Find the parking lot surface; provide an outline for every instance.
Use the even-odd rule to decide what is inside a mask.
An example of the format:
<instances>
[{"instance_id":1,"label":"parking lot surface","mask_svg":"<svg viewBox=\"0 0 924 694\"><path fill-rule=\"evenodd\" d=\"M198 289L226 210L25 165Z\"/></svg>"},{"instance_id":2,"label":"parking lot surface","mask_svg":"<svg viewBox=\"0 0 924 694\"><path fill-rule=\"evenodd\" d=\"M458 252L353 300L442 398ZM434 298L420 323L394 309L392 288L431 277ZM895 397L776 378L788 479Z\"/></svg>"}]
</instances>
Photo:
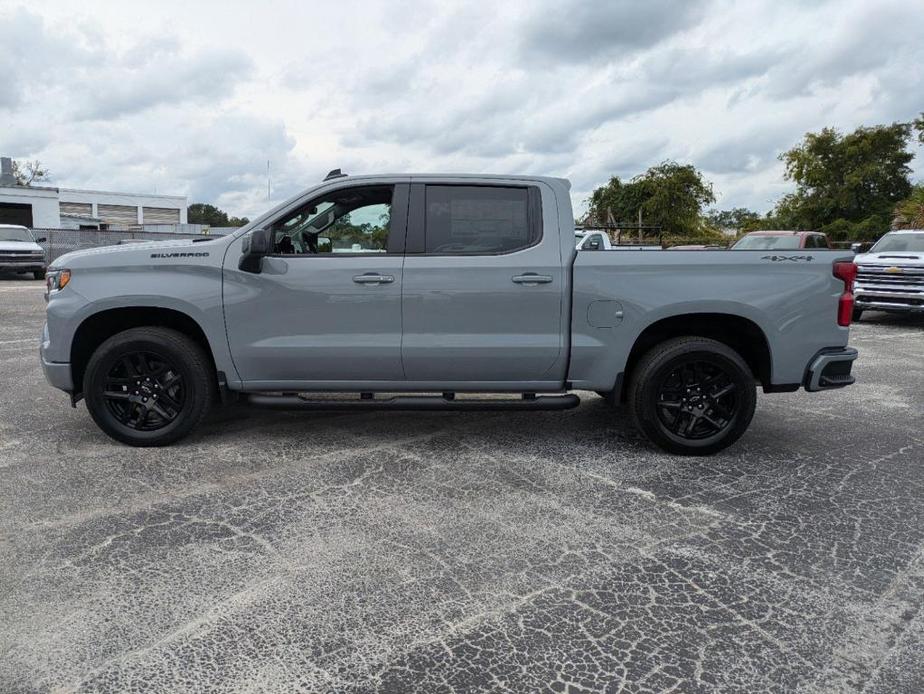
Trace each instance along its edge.
<instances>
[{"instance_id":1,"label":"parking lot surface","mask_svg":"<svg viewBox=\"0 0 924 694\"><path fill-rule=\"evenodd\" d=\"M833 393L760 396L753 426L739 443L714 458L669 457L645 444L623 418L590 393L575 411L540 413L274 413L235 408L222 412L188 440L167 449L134 449L112 442L95 427L82 404L75 409L43 380L36 350L44 309L40 282L0 280L0 691L506 691L924 691L924 321L868 313L853 331L858 385Z\"/></svg>"}]
</instances>

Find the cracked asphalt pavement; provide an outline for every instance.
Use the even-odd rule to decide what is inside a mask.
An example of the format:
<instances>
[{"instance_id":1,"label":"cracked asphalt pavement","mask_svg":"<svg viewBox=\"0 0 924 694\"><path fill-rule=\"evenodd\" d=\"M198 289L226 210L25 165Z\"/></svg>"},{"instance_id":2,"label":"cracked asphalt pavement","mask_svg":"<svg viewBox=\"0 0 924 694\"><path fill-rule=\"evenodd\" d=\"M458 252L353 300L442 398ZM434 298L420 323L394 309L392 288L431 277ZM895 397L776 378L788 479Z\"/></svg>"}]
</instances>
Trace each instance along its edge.
<instances>
[{"instance_id":1,"label":"cracked asphalt pavement","mask_svg":"<svg viewBox=\"0 0 924 694\"><path fill-rule=\"evenodd\" d=\"M110 440L42 378L36 350L44 306L38 281L0 281L0 692L269 691L275 692L650 691L924 691L924 321L869 313L853 331L858 385L836 393L761 395L752 428L735 447L711 458L697 459L668 456L647 446L620 415L588 392L577 410L543 413L272 413L236 408L223 411L183 443L164 449L131 449Z\"/></svg>"}]
</instances>

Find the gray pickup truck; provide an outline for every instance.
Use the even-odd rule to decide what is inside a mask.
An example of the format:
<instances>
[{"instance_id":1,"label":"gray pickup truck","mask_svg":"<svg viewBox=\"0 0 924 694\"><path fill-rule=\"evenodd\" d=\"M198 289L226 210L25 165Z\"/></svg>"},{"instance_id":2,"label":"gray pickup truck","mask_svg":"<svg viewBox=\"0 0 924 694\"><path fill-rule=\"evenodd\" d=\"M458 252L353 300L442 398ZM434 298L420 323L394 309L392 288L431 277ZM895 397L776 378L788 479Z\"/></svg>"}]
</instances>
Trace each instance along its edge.
<instances>
[{"instance_id":1,"label":"gray pickup truck","mask_svg":"<svg viewBox=\"0 0 924 694\"><path fill-rule=\"evenodd\" d=\"M851 368L858 352L847 346L855 269L851 255L836 251L674 251L576 251L569 183L564 179L524 176L444 175L389 175L348 177L335 171L317 186L279 206L230 236L101 248L70 253L56 260L47 279L47 321L41 341L41 361L49 383L71 394L72 405L83 398L93 419L109 436L132 445L163 445L178 440L199 424L212 404L234 396L257 406L285 409L566 409L581 402L572 390L596 391L613 405L625 403L643 434L671 453L702 455L720 450L740 438L754 415L757 383L767 392L839 388L852 383Z\"/></svg>"}]
</instances>

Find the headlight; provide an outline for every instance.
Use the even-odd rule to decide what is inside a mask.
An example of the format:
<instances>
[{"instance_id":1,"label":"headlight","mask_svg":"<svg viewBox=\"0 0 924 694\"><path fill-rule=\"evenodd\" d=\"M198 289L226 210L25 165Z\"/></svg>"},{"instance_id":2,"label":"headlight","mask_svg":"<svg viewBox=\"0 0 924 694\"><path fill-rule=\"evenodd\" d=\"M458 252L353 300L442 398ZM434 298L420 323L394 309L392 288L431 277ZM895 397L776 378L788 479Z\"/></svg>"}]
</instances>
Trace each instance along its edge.
<instances>
[{"instance_id":1,"label":"headlight","mask_svg":"<svg viewBox=\"0 0 924 694\"><path fill-rule=\"evenodd\" d=\"M49 294L54 291L62 289L69 283L71 276L71 271L67 269L48 271L46 275L46 292Z\"/></svg>"}]
</instances>

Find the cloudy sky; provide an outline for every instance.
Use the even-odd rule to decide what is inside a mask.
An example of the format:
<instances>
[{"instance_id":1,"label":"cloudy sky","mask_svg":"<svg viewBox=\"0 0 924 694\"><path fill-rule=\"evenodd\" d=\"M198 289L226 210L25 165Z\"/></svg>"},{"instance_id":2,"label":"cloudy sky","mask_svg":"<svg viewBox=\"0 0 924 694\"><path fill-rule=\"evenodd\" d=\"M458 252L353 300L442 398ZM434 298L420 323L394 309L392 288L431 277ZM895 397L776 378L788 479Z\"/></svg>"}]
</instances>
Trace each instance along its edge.
<instances>
[{"instance_id":1,"label":"cloudy sky","mask_svg":"<svg viewBox=\"0 0 924 694\"><path fill-rule=\"evenodd\" d=\"M645 0L490 2L299 2L173 2L24 2L0 0L0 154L40 160L51 169L53 185L188 195L190 200L211 202L234 214L253 215L267 208L266 161L270 160L275 202L315 183L332 167L348 172L443 171L546 174L571 178L576 205L613 174L628 178L667 158L696 164L715 185L720 207L745 206L765 212L788 189L777 156L809 130L908 120L924 109L924 1ZM916 176L924 177L924 149L917 148Z\"/></svg>"}]
</instances>

